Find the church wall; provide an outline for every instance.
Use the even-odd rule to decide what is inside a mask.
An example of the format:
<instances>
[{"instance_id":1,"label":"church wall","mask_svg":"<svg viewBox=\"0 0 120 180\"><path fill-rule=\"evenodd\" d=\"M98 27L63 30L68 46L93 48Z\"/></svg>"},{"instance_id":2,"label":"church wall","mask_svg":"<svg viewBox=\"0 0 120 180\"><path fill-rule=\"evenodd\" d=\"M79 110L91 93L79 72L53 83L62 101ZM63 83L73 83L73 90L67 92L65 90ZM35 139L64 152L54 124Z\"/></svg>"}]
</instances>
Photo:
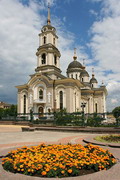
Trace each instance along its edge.
<instances>
[{"instance_id":1,"label":"church wall","mask_svg":"<svg viewBox=\"0 0 120 180\"><path fill-rule=\"evenodd\" d=\"M93 113L94 112L93 105L93 95L90 95L89 104L89 113Z\"/></svg>"},{"instance_id":2,"label":"church wall","mask_svg":"<svg viewBox=\"0 0 120 180\"><path fill-rule=\"evenodd\" d=\"M80 111L82 111L83 110L81 106L82 103L85 103L84 113L87 114L85 113L89 113L89 109L90 105L89 104L89 100L88 96L84 96L86 97L82 97L80 104Z\"/></svg>"},{"instance_id":3,"label":"church wall","mask_svg":"<svg viewBox=\"0 0 120 180\"><path fill-rule=\"evenodd\" d=\"M48 65L53 65L53 54L52 53L48 53L48 55L47 59Z\"/></svg>"},{"instance_id":4,"label":"church wall","mask_svg":"<svg viewBox=\"0 0 120 180\"><path fill-rule=\"evenodd\" d=\"M18 113L24 113L24 95L26 95L26 113L28 113L28 94L27 90L23 90L19 92L18 95Z\"/></svg>"},{"instance_id":5,"label":"church wall","mask_svg":"<svg viewBox=\"0 0 120 180\"><path fill-rule=\"evenodd\" d=\"M61 85L63 86L60 85L58 86L57 86L55 91L56 93L56 108L59 109L60 109L60 91L64 92L63 93L63 109L66 108L64 109L68 108L66 106L66 96L67 88L66 90L65 86Z\"/></svg>"},{"instance_id":6,"label":"church wall","mask_svg":"<svg viewBox=\"0 0 120 180\"><path fill-rule=\"evenodd\" d=\"M79 111L80 109L80 98L81 100L80 94L80 90L78 88L74 88L70 87L68 93L69 91L68 97L69 95L68 99L69 97L69 104L67 101L69 111L70 113Z\"/></svg>"},{"instance_id":7,"label":"church wall","mask_svg":"<svg viewBox=\"0 0 120 180\"><path fill-rule=\"evenodd\" d=\"M85 76L83 78L83 82L89 82L89 77Z\"/></svg>"},{"instance_id":8,"label":"church wall","mask_svg":"<svg viewBox=\"0 0 120 180\"><path fill-rule=\"evenodd\" d=\"M91 83L93 84L93 88L98 88L98 83Z\"/></svg>"},{"instance_id":9,"label":"church wall","mask_svg":"<svg viewBox=\"0 0 120 180\"><path fill-rule=\"evenodd\" d=\"M67 112L72 112L70 110L70 106L72 98L70 98L70 92L71 90L68 86L66 93L66 108Z\"/></svg>"},{"instance_id":10,"label":"church wall","mask_svg":"<svg viewBox=\"0 0 120 180\"><path fill-rule=\"evenodd\" d=\"M106 112L106 107L105 94L103 93L100 94L94 97L94 111L95 113L96 111L95 105L96 106L95 104L97 103L97 113L102 113Z\"/></svg>"},{"instance_id":11,"label":"church wall","mask_svg":"<svg viewBox=\"0 0 120 180\"><path fill-rule=\"evenodd\" d=\"M21 98L20 100L21 95L20 92L18 92L17 99L18 104L17 108L17 112L20 113L21 113L21 108L20 110L21 102Z\"/></svg>"},{"instance_id":12,"label":"church wall","mask_svg":"<svg viewBox=\"0 0 120 180\"><path fill-rule=\"evenodd\" d=\"M100 97L94 97L94 102L93 100L94 104L93 109L93 113L96 113L96 103L97 105L97 113L99 113L101 108L100 109L101 99Z\"/></svg>"},{"instance_id":13,"label":"church wall","mask_svg":"<svg viewBox=\"0 0 120 180\"><path fill-rule=\"evenodd\" d=\"M67 112L71 112L70 113L79 111L80 109L80 90L77 89L72 87L68 87L66 91L66 106Z\"/></svg>"},{"instance_id":14,"label":"church wall","mask_svg":"<svg viewBox=\"0 0 120 180\"><path fill-rule=\"evenodd\" d=\"M106 107L106 96L104 92L103 94L103 100L104 112L105 114L107 112Z\"/></svg>"},{"instance_id":15,"label":"church wall","mask_svg":"<svg viewBox=\"0 0 120 180\"><path fill-rule=\"evenodd\" d=\"M53 100L54 102L53 97L53 88L48 88L46 92L47 94L46 93L47 98L46 103L46 111L47 113L49 108L51 112L53 108Z\"/></svg>"},{"instance_id":16,"label":"church wall","mask_svg":"<svg viewBox=\"0 0 120 180\"><path fill-rule=\"evenodd\" d=\"M73 73L69 73L68 76L70 78L72 78L80 80L80 72L71 72ZM77 75L77 79L76 77Z\"/></svg>"},{"instance_id":17,"label":"church wall","mask_svg":"<svg viewBox=\"0 0 120 180\"><path fill-rule=\"evenodd\" d=\"M73 98L74 100L73 94L74 90L75 89L71 88L69 90L70 93L68 98L69 98L70 105L69 103L68 106L67 106L69 110L68 112L70 112L70 113L74 111L74 102Z\"/></svg>"}]
</instances>

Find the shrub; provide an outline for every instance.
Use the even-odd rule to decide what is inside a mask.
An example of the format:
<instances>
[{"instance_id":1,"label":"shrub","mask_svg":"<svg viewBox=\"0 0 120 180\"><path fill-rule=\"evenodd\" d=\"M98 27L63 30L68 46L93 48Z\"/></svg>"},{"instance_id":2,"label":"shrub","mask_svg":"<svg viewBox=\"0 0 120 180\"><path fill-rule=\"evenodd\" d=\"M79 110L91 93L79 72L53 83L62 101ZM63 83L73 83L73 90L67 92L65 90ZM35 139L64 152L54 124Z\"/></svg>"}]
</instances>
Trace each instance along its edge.
<instances>
[{"instance_id":1,"label":"shrub","mask_svg":"<svg viewBox=\"0 0 120 180\"><path fill-rule=\"evenodd\" d=\"M116 118L118 118L120 115L120 106L115 108L114 108L112 112L113 116Z\"/></svg>"},{"instance_id":2,"label":"shrub","mask_svg":"<svg viewBox=\"0 0 120 180\"><path fill-rule=\"evenodd\" d=\"M98 114L94 114L93 117L88 117L87 122L87 126L97 127L101 126L101 122L103 121L103 118L99 116L96 115Z\"/></svg>"},{"instance_id":3,"label":"shrub","mask_svg":"<svg viewBox=\"0 0 120 180\"><path fill-rule=\"evenodd\" d=\"M58 125L64 126L69 125L76 126L80 126L84 123L83 122L82 118L81 113L76 113L78 112L74 113L68 113L67 114L66 109L62 109L64 110L60 110L60 111L55 113L54 116L55 120L55 124Z\"/></svg>"}]
</instances>

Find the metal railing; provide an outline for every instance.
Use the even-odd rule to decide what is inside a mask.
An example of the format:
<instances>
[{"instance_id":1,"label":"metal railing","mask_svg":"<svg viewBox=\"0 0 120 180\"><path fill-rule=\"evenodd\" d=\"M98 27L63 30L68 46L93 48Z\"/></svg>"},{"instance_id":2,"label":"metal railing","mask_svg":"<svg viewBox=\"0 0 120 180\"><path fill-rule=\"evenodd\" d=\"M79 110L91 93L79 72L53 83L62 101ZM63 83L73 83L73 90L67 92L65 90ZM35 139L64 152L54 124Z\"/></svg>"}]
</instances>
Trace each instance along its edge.
<instances>
[{"instance_id":1,"label":"metal railing","mask_svg":"<svg viewBox=\"0 0 120 180\"><path fill-rule=\"evenodd\" d=\"M78 112L70 113L59 111L61 112L39 113L32 113L34 112L26 113L19 113L13 116L6 116L0 117L0 121L11 121L18 122L22 121L34 124L49 124L54 125L71 126L97 126L102 125L104 121L107 114L108 113L94 114L96 113L90 114L85 114L82 112ZM114 123L114 125L119 126L119 124L117 120L115 125Z\"/></svg>"}]
</instances>

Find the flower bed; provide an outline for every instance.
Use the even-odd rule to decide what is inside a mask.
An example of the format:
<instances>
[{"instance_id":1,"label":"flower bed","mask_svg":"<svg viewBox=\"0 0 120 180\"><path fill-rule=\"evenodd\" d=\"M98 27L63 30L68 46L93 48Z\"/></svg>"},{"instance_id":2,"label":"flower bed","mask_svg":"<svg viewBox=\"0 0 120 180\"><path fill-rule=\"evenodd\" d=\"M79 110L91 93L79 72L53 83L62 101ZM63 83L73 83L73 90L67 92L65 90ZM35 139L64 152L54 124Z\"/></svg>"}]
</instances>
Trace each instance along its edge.
<instances>
[{"instance_id":1,"label":"flower bed","mask_svg":"<svg viewBox=\"0 0 120 180\"><path fill-rule=\"evenodd\" d=\"M104 136L99 136L95 137L95 141L96 140L103 142L117 143L120 143L120 135L102 135Z\"/></svg>"},{"instance_id":2,"label":"flower bed","mask_svg":"<svg viewBox=\"0 0 120 180\"><path fill-rule=\"evenodd\" d=\"M45 177L65 177L76 176L94 172L102 170L106 170L116 163L116 161L112 154L107 150L105 150L99 147L100 146L95 146L90 144L86 146L78 145L80 144L72 145L71 144L65 145L48 145L42 144L38 146L27 147L25 146L16 150L11 151L7 156L7 157L3 159L2 165L5 170L10 171L14 173L21 173L27 175Z\"/></svg>"}]
</instances>

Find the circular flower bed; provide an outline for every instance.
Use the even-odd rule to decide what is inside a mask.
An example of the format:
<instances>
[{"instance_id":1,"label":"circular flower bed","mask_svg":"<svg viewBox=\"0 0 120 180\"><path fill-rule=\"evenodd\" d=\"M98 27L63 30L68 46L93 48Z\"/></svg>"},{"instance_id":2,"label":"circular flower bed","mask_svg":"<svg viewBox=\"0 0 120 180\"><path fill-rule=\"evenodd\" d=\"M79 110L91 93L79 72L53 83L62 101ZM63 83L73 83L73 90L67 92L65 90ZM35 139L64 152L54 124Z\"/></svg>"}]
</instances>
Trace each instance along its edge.
<instances>
[{"instance_id":1,"label":"circular flower bed","mask_svg":"<svg viewBox=\"0 0 120 180\"><path fill-rule=\"evenodd\" d=\"M74 145L69 144L67 145L48 145L42 144L38 146L27 147L25 146L16 150L11 151L7 156L7 157L3 159L2 165L5 170L10 171L14 173L21 173L27 175L45 177L65 177L76 176L91 173L96 171L105 170L106 170L116 163L116 161L112 154L107 150L102 149L98 146L96 146L89 144L87 146L83 146L78 144Z\"/></svg>"},{"instance_id":2,"label":"circular flower bed","mask_svg":"<svg viewBox=\"0 0 120 180\"><path fill-rule=\"evenodd\" d=\"M101 136L97 136L95 139L99 141L108 142L113 143L111 142L116 143L120 143L120 135L105 135Z\"/></svg>"}]
</instances>

